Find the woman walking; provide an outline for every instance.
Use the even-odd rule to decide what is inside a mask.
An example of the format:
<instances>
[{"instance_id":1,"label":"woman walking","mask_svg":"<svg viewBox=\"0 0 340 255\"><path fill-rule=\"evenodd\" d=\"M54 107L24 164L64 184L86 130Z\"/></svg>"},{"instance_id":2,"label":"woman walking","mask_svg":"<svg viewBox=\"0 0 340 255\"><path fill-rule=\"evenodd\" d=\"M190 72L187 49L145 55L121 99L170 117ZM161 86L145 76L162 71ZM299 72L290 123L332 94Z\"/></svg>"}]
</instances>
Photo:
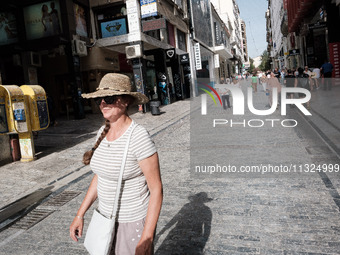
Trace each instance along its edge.
<instances>
[{"instance_id":1,"label":"woman walking","mask_svg":"<svg viewBox=\"0 0 340 255\"><path fill-rule=\"evenodd\" d=\"M144 104L149 100L145 95L131 90L131 83L128 76L115 73L109 73L104 76L95 92L81 95L85 98L93 98L100 109L105 119L105 125L100 128L95 145L92 149L84 154L83 161L85 165L90 164L92 170L95 174L89 187L86 195L70 227L70 236L76 242L82 235L84 224L84 215L98 197L98 206L97 211L105 217L109 217L113 210L115 195L117 191L117 182L121 166L122 159L127 143L128 147L121 188L118 205L113 244L110 254L153 254L153 240L162 202L162 187L157 150L154 144L145 128L135 123L127 114L127 107L133 104ZM131 141L127 142L131 133Z\"/></svg>"}]
</instances>

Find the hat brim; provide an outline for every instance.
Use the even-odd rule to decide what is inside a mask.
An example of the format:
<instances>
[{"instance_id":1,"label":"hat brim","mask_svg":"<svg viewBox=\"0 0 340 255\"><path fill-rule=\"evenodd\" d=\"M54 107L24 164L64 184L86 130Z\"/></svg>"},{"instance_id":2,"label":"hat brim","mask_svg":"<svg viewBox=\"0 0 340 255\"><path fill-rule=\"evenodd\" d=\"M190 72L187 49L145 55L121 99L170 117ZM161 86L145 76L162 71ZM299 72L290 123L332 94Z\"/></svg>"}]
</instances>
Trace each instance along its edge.
<instances>
[{"instance_id":1,"label":"hat brim","mask_svg":"<svg viewBox=\"0 0 340 255\"><path fill-rule=\"evenodd\" d=\"M143 94L139 92L126 92L107 90L99 90L91 93L82 94L82 97L86 99L109 96L120 95L128 95L132 96L135 100L133 101L132 105L139 104L144 104L148 102L149 100L150 99Z\"/></svg>"}]
</instances>

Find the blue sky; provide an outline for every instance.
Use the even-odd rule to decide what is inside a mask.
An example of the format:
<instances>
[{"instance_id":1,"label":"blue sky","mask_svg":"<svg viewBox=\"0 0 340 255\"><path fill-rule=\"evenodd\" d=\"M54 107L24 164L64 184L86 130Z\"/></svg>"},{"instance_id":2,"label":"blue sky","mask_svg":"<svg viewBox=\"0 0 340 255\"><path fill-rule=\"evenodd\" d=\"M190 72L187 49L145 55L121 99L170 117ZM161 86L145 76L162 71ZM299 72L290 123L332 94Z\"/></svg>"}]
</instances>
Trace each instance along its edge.
<instances>
[{"instance_id":1,"label":"blue sky","mask_svg":"<svg viewBox=\"0 0 340 255\"><path fill-rule=\"evenodd\" d=\"M236 0L240 10L240 14L241 18L245 21L246 25L246 29L248 50L249 56L252 58L262 55L263 51L267 48L266 35L266 26L265 13L268 7L268 0Z\"/></svg>"}]
</instances>

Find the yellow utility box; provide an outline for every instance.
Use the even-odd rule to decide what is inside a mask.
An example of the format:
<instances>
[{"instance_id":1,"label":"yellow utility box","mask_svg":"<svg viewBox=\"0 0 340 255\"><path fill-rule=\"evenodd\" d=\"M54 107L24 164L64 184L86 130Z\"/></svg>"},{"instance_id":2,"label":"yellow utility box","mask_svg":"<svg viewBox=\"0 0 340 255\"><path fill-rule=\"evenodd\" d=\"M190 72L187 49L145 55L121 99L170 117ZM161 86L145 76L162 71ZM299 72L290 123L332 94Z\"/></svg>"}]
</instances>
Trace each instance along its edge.
<instances>
[{"instance_id":1,"label":"yellow utility box","mask_svg":"<svg viewBox=\"0 0 340 255\"><path fill-rule=\"evenodd\" d=\"M42 86L36 85L22 85L20 88L23 92L26 97L26 102L28 103L29 115L31 130L33 131L37 131L45 129L49 126L49 119L47 99L45 91Z\"/></svg>"},{"instance_id":2,"label":"yellow utility box","mask_svg":"<svg viewBox=\"0 0 340 255\"><path fill-rule=\"evenodd\" d=\"M6 105L8 105L8 98L6 89L1 86L0 87L0 134L6 134L9 132L8 121L8 114L6 109Z\"/></svg>"},{"instance_id":3,"label":"yellow utility box","mask_svg":"<svg viewBox=\"0 0 340 255\"><path fill-rule=\"evenodd\" d=\"M1 96L0 104L5 106L6 117L7 117L8 132L3 132L9 134L18 133L19 137L19 141L21 157L21 161L28 162L34 160L35 154L32 132L30 122L28 106L26 100L25 96L23 92L19 86L15 85L0 85L0 98ZM4 114L1 109L0 115L3 116Z\"/></svg>"},{"instance_id":4,"label":"yellow utility box","mask_svg":"<svg viewBox=\"0 0 340 255\"><path fill-rule=\"evenodd\" d=\"M0 133L24 133L29 131L30 127L29 121L26 120L27 112L25 100L25 96L19 86L13 85L0 85L0 104L1 112L0 114L2 118L1 122L3 123L0 129L6 131L5 124L5 118L6 116L8 131Z\"/></svg>"}]
</instances>

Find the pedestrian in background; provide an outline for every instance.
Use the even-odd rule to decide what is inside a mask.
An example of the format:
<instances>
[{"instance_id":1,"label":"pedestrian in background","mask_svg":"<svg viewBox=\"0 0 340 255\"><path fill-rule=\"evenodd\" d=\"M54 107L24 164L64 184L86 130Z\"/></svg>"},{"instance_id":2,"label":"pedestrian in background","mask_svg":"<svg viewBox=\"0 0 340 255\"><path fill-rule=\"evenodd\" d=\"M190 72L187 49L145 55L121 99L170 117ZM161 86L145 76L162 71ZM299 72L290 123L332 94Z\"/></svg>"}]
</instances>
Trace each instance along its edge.
<instances>
[{"instance_id":1,"label":"pedestrian in background","mask_svg":"<svg viewBox=\"0 0 340 255\"><path fill-rule=\"evenodd\" d=\"M263 75L261 71L260 70L257 74L258 79L259 83L260 86L262 83L261 79L262 75Z\"/></svg>"},{"instance_id":2,"label":"pedestrian in background","mask_svg":"<svg viewBox=\"0 0 340 255\"><path fill-rule=\"evenodd\" d=\"M281 75L280 71L276 68L274 70L274 75L278 80L280 82Z\"/></svg>"},{"instance_id":3,"label":"pedestrian in background","mask_svg":"<svg viewBox=\"0 0 340 255\"><path fill-rule=\"evenodd\" d=\"M270 73L270 78L268 80L267 85L267 89L269 93L269 103L270 107L272 107L273 101L273 89L276 88L277 90L278 96L277 94L278 100L278 104L280 104L281 86L281 85L279 81L273 72Z\"/></svg>"},{"instance_id":4,"label":"pedestrian in background","mask_svg":"<svg viewBox=\"0 0 340 255\"><path fill-rule=\"evenodd\" d=\"M228 89L224 86L223 87L219 89L219 91L221 94L222 105L224 110L227 110L227 108L231 108L230 101L230 90ZM226 104L227 102L227 106Z\"/></svg>"},{"instance_id":5,"label":"pedestrian in background","mask_svg":"<svg viewBox=\"0 0 340 255\"><path fill-rule=\"evenodd\" d=\"M153 254L153 240L162 202L162 187L157 150L154 144L145 128L135 123L127 114L128 105L137 104L144 104L149 101L146 96L138 92L131 92L131 82L128 76L115 73L109 73L104 76L95 92L81 95L85 98L93 98L100 109L105 119L105 125L100 128L97 135L97 140L93 148L84 154L83 161L85 165L90 164L92 170L95 174L88 189L87 193L70 227L70 236L76 242L82 235L84 224L84 216L86 212L97 198L99 199L97 211L107 218L112 214L117 186L117 182L120 171L123 156L130 132L132 136L129 145L123 175L121 194L118 201L118 208L113 246L110 254Z\"/></svg>"},{"instance_id":6,"label":"pedestrian in background","mask_svg":"<svg viewBox=\"0 0 340 255\"><path fill-rule=\"evenodd\" d=\"M312 78L314 79L314 84L315 82L316 89L319 89L320 81L320 69L317 67L316 67L311 71L315 74Z\"/></svg>"},{"instance_id":7,"label":"pedestrian in background","mask_svg":"<svg viewBox=\"0 0 340 255\"><path fill-rule=\"evenodd\" d=\"M266 93L267 85L267 81L268 79L266 75L264 74L262 74L261 78L260 76L261 85L263 86L263 89Z\"/></svg>"},{"instance_id":8,"label":"pedestrian in background","mask_svg":"<svg viewBox=\"0 0 340 255\"><path fill-rule=\"evenodd\" d=\"M285 79L284 79L286 74L286 70L284 69L283 69L281 71L281 80L280 78L281 85L285 85L284 84Z\"/></svg>"},{"instance_id":9,"label":"pedestrian in background","mask_svg":"<svg viewBox=\"0 0 340 255\"><path fill-rule=\"evenodd\" d=\"M257 87L258 77L256 76L256 72L254 72L252 78L252 84L253 92L257 92Z\"/></svg>"},{"instance_id":10,"label":"pedestrian in background","mask_svg":"<svg viewBox=\"0 0 340 255\"><path fill-rule=\"evenodd\" d=\"M241 86L238 79L237 75L233 77L232 78L232 84L237 87L240 88L241 88Z\"/></svg>"},{"instance_id":11,"label":"pedestrian in background","mask_svg":"<svg viewBox=\"0 0 340 255\"><path fill-rule=\"evenodd\" d=\"M312 72L309 70L308 66L305 66L304 73L308 75L310 77Z\"/></svg>"},{"instance_id":12,"label":"pedestrian in background","mask_svg":"<svg viewBox=\"0 0 340 255\"><path fill-rule=\"evenodd\" d=\"M299 73L297 69L294 69L293 73L295 77L298 77Z\"/></svg>"},{"instance_id":13,"label":"pedestrian in background","mask_svg":"<svg viewBox=\"0 0 340 255\"><path fill-rule=\"evenodd\" d=\"M330 90L332 89L331 76L332 78L333 65L329 62L326 59L324 63L321 67L320 70L323 75L324 79L324 85L323 89L326 90L326 89Z\"/></svg>"},{"instance_id":14,"label":"pedestrian in background","mask_svg":"<svg viewBox=\"0 0 340 255\"><path fill-rule=\"evenodd\" d=\"M311 91L310 84L310 80L309 75L305 73L303 68L299 67L298 69L298 73L299 73L296 79L295 80L294 86L297 87L309 90L310 91ZM304 98L306 95L303 93L298 93L299 98ZM307 104L307 109L310 109L310 101L309 101L305 104Z\"/></svg>"}]
</instances>

